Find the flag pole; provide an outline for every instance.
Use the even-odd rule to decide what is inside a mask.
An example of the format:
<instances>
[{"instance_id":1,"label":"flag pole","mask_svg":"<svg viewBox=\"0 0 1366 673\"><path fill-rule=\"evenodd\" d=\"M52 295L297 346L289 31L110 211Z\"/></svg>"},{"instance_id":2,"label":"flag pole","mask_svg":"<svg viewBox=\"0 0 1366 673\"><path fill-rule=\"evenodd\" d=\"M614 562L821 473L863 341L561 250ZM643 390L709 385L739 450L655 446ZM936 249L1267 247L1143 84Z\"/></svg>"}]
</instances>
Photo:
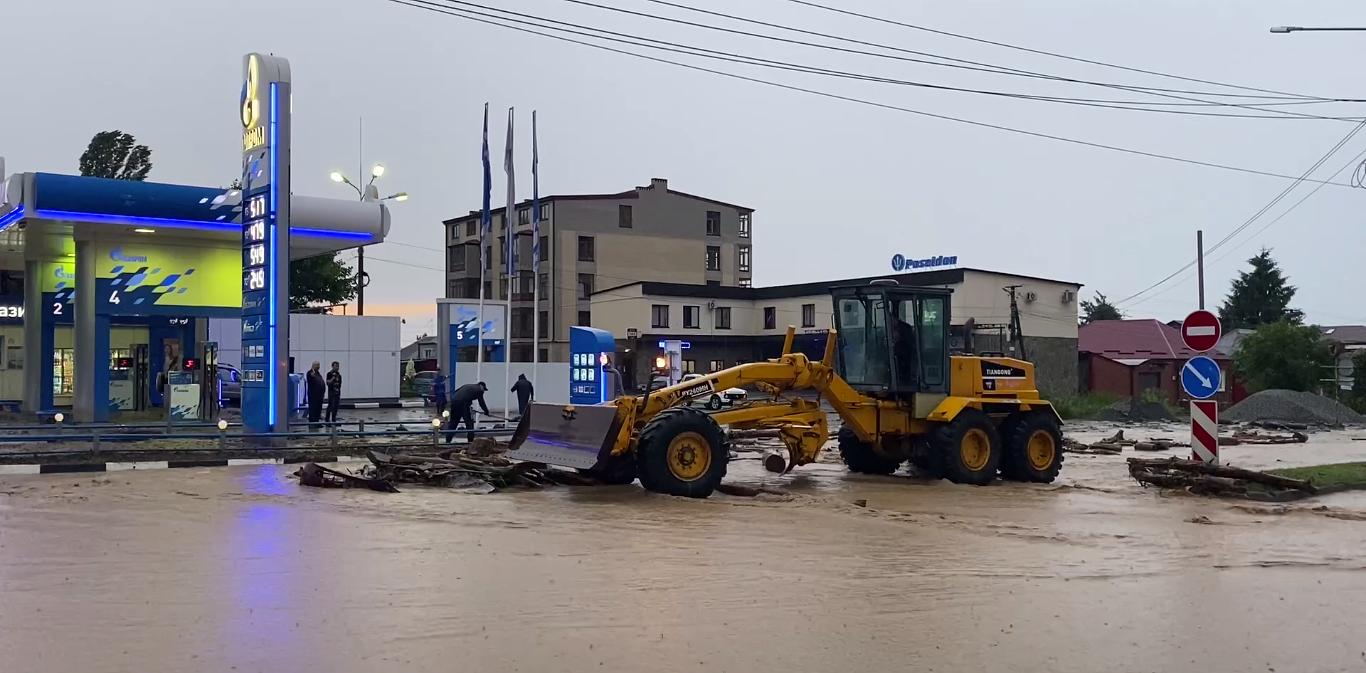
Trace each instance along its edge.
<instances>
[{"instance_id":1,"label":"flag pole","mask_svg":"<svg viewBox=\"0 0 1366 673\"><path fill-rule=\"evenodd\" d=\"M532 379L533 393L538 382L539 358L539 301L540 233L540 216L537 129L537 112L533 109L532 116L532 163L533 189L531 219L532 225L532 241L531 248L533 279L533 374Z\"/></svg>"},{"instance_id":2,"label":"flag pole","mask_svg":"<svg viewBox=\"0 0 1366 673\"><path fill-rule=\"evenodd\" d=\"M507 415L509 408L511 353L511 337L512 281L516 267L516 229L518 220L515 216L514 126L514 107L508 109L508 122L505 152L505 166L507 174L507 192L505 214L505 223L507 248L505 252L505 264L507 273L505 327L504 367L505 373L503 413Z\"/></svg>"},{"instance_id":3,"label":"flag pole","mask_svg":"<svg viewBox=\"0 0 1366 673\"><path fill-rule=\"evenodd\" d=\"M476 329L477 358L476 363L476 381L482 380L483 346L482 342L485 293L485 270L487 266L485 243L491 229L490 201L491 197L491 173L488 140L488 105L486 101L484 110L483 127L482 160L483 182L482 205L479 240L479 261L480 277L478 289L478 311ZM446 372L449 377L453 372Z\"/></svg>"}]
</instances>

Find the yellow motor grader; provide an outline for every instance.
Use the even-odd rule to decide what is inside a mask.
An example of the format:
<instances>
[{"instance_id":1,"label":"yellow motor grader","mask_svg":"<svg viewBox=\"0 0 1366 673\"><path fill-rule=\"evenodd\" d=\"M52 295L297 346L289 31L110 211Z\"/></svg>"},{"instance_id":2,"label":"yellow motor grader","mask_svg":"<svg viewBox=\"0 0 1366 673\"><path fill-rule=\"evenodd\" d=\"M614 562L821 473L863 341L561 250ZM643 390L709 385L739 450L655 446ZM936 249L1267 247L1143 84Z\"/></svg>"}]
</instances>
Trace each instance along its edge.
<instances>
[{"instance_id":1,"label":"yellow motor grader","mask_svg":"<svg viewBox=\"0 0 1366 673\"><path fill-rule=\"evenodd\" d=\"M951 290L899 286L893 281L875 281L867 286L832 288L836 329L828 335L822 360L814 361L793 349L795 330L789 326L780 358L744 364L664 388L594 406L532 404L517 428L508 457L582 469L610 483L629 483L637 478L648 491L702 498L710 495L726 474L729 452L724 425L732 431L774 430L787 451L786 470L815 461L828 438L826 403L839 415L838 449L849 471L889 475L907 460L923 471L959 483L983 485L1000 476L1019 481L1052 482L1063 463L1059 415L1038 393L1032 363L1007 357L950 355L949 343ZM690 403L727 388L749 386L764 392L767 398L708 414ZM815 391L819 398L790 393Z\"/></svg>"}]
</instances>

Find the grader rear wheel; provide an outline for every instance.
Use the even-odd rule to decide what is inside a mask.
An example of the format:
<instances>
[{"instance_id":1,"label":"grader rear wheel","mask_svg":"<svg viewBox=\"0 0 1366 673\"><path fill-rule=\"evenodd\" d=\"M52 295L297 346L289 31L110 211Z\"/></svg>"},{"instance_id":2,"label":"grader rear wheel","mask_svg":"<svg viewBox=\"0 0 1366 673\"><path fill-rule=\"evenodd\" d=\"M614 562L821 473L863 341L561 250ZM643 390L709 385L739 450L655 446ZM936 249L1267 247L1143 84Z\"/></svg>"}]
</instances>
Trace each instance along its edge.
<instances>
[{"instance_id":1,"label":"grader rear wheel","mask_svg":"<svg viewBox=\"0 0 1366 673\"><path fill-rule=\"evenodd\" d=\"M1002 473L1007 479L1040 483L1052 483L1059 473L1063 460L1061 433L1057 422L1051 415L1041 412L1032 412L1022 416L1016 421L1005 426L1005 453L1002 463Z\"/></svg>"},{"instance_id":2,"label":"grader rear wheel","mask_svg":"<svg viewBox=\"0 0 1366 673\"><path fill-rule=\"evenodd\" d=\"M979 410L969 408L962 410L954 420L937 428L932 435L933 455L935 463L935 472L955 483L982 485L988 484L995 479L1002 456L1001 441L997 430L987 415Z\"/></svg>"},{"instance_id":3,"label":"grader rear wheel","mask_svg":"<svg viewBox=\"0 0 1366 673\"><path fill-rule=\"evenodd\" d=\"M700 498L708 497L720 483L726 473L729 455L720 426L706 413L689 407L677 407L662 412L649 421L642 430L637 445L637 469L642 485L648 490L671 495Z\"/></svg>"}]
</instances>

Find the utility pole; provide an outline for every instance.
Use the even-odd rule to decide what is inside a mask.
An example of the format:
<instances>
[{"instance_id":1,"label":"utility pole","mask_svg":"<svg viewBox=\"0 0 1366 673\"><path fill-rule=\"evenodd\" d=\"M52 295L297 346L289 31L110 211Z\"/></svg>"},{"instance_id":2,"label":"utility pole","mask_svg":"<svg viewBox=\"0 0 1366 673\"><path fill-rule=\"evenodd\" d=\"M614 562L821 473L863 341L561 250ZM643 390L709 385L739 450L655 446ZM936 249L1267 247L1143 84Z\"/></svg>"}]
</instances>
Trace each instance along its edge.
<instances>
[{"instance_id":1,"label":"utility pole","mask_svg":"<svg viewBox=\"0 0 1366 673\"><path fill-rule=\"evenodd\" d=\"M1009 339L1017 350L1019 359L1028 359L1024 344L1017 299L1017 290L1023 286L1018 284L1004 287L1003 290L1010 295L1010 306Z\"/></svg>"},{"instance_id":2,"label":"utility pole","mask_svg":"<svg viewBox=\"0 0 1366 673\"><path fill-rule=\"evenodd\" d=\"M1205 291L1204 274L1203 251L1203 230L1197 230L1197 267L1198 289L1198 307L1201 311L1205 309Z\"/></svg>"}]
</instances>

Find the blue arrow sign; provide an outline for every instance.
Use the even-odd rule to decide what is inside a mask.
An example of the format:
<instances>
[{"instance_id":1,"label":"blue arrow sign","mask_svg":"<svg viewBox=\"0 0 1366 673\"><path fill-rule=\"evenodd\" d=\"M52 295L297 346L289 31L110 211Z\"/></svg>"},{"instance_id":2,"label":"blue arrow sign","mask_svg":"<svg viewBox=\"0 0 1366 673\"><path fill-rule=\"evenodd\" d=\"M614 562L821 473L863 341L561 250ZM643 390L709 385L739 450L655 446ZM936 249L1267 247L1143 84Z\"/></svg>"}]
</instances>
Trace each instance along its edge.
<instances>
[{"instance_id":1,"label":"blue arrow sign","mask_svg":"<svg viewBox=\"0 0 1366 673\"><path fill-rule=\"evenodd\" d=\"M1221 386L1222 374L1220 367L1214 360L1206 356L1197 356L1186 361L1181 371L1181 380L1184 391L1193 399L1206 399L1215 395Z\"/></svg>"}]
</instances>

